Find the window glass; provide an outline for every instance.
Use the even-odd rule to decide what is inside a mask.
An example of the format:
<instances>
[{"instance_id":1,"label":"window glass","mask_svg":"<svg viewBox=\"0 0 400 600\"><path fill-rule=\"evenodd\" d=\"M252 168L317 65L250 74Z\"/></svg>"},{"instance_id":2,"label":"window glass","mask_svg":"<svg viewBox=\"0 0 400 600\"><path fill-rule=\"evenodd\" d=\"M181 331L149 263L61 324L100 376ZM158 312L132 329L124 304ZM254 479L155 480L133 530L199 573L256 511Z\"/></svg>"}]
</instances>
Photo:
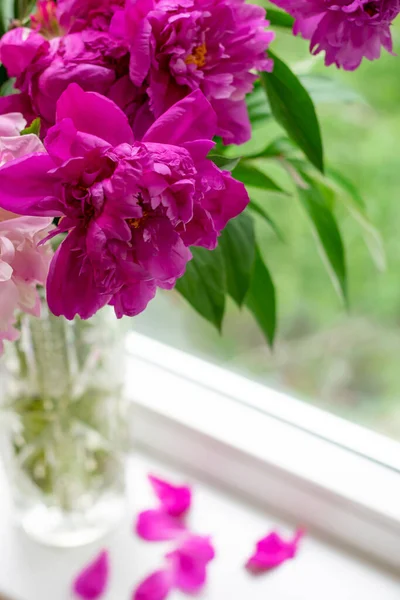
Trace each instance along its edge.
<instances>
[{"instance_id":1,"label":"window glass","mask_svg":"<svg viewBox=\"0 0 400 600\"><path fill-rule=\"evenodd\" d=\"M278 290L279 332L274 351L269 350L262 335L246 311L240 312L233 304L229 304L222 337L198 316L174 293L161 293L144 314L134 320L133 325L139 331L233 369L341 416L400 439L400 239L399 231L400 215L400 84L398 59L385 53L378 62L365 61L355 73L323 68L322 61L316 60L310 73L323 73L354 89L360 100L344 102L326 96L317 106L322 127L327 163L338 168L354 182L366 202L369 215L382 234L387 257L387 269L380 273L372 261L357 223L337 206L346 247L349 274L350 306L346 311L335 293L319 255L306 218L295 199L270 195L266 200L269 211L285 234L283 242L264 226L257 232ZM288 44L292 44L292 63L304 72L312 62L305 41L290 39L284 40L286 58L288 54ZM394 28L395 52L400 53L400 28Z\"/></svg>"}]
</instances>

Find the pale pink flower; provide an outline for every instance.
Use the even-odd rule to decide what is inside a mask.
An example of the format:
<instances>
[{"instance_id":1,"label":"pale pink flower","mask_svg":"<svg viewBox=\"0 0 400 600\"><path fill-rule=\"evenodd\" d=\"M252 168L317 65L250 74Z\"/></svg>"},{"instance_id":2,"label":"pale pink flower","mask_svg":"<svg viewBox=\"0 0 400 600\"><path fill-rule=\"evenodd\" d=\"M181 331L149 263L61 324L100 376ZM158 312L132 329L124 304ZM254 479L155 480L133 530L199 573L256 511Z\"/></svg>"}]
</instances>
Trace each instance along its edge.
<instances>
[{"instance_id":1,"label":"pale pink flower","mask_svg":"<svg viewBox=\"0 0 400 600\"><path fill-rule=\"evenodd\" d=\"M15 341L18 337L18 332L14 327L18 310L37 316L40 316L40 303L36 285L45 285L52 253L50 247L39 244L47 234L52 220L46 217L20 217L12 212L0 209L0 355L3 351L3 340ZM8 137L0 135L0 165L33 152L44 152L44 148L37 137L31 134L24 136L12 135ZM14 133L13 126L18 127L24 123L22 116L14 114L4 116L2 132Z\"/></svg>"},{"instance_id":2,"label":"pale pink flower","mask_svg":"<svg viewBox=\"0 0 400 600\"><path fill-rule=\"evenodd\" d=\"M15 136L19 135L21 131L26 127L26 121L23 116L19 113L12 112L6 114L0 115L0 136Z\"/></svg>"}]
</instances>

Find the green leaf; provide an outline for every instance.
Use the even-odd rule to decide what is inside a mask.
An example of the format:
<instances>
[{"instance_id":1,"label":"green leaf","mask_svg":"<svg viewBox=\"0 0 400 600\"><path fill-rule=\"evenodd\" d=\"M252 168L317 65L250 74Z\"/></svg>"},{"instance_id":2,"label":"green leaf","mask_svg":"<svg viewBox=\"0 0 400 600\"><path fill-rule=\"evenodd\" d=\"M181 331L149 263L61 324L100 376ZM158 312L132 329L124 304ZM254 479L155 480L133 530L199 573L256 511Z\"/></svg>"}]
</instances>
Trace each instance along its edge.
<instances>
[{"instance_id":1,"label":"green leaf","mask_svg":"<svg viewBox=\"0 0 400 600\"><path fill-rule=\"evenodd\" d=\"M208 154L208 158L222 170L231 171L239 164L240 158L230 158L226 156L222 155L212 154Z\"/></svg>"},{"instance_id":2,"label":"green leaf","mask_svg":"<svg viewBox=\"0 0 400 600\"><path fill-rule=\"evenodd\" d=\"M297 150L297 146L289 139L287 137L281 136L274 140L269 144L260 152L255 154L248 157L254 159L259 158L276 158L280 157L284 158L294 154Z\"/></svg>"},{"instance_id":3,"label":"green leaf","mask_svg":"<svg viewBox=\"0 0 400 600\"><path fill-rule=\"evenodd\" d=\"M5 81L1 86L0 91L0 95L1 97L11 95L19 92L14 88L15 78L10 78Z\"/></svg>"},{"instance_id":4,"label":"green leaf","mask_svg":"<svg viewBox=\"0 0 400 600\"><path fill-rule=\"evenodd\" d=\"M256 201L250 200L249 209L256 214L257 214L265 220L274 232L278 238L282 241L284 241L284 237L278 226L275 222L267 213L264 208L260 206Z\"/></svg>"},{"instance_id":5,"label":"green leaf","mask_svg":"<svg viewBox=\"0 0 400 600\"><path fill-rule=\"evenodd\" d=\"M300 199L310 219L324 258L327 263L335 288L344 301L347 303L347 279L345 259L345 252L340 232L333 214L327 205L324 195L319 188L317 184L312 181L310 177L303 172L300 174L309 187L305 188L299 186L298 189Z\"/></svg>"},{"instance_id":6,"label":"green leaf","mask_svg":"<svg viewBox=\"0 0 400 600\"><path fill-rule=\"evenodd\" d=\"M313 165L323 172L323 150L319 124L313 103L308 93L299 80L292 72L287 65L270 52L270 56L274 61L274 69L272 73L260 73L261 81L267 94L273 115L278 122L303 151Z\"/></svg>"},{"instance_id":7,"label":"green leaf","mask_svg":"<svg viewBox=\"0 0 400 600\"><path fill-rule=\"evenodd\" d=\"M257 80L254 89L252 93L247 95L246 100L248 111L250 121L253 126L264 122L272 117L271 109L269 105L268 101L263 88Z\"/></svg>"},{"instance_id":8,"label":"green leaf","mask_svg":"<svg viewBox=\"0 0 400 600\"><path fill-rule=\"evenodd\" d=\"M341 188L345 190L352 198L353 200L360 208L365 209L365 204L363 199L357 189L351 181L347 179L344 175L333 169L329 168L327 172L329 178L337 182Z\"/></svg>"},{"instance_id":9,"label":"green leaf","mask_svg":"<svg viewBox=\"0 0 400 600\"><path fill-rule=\"evenodd\" d=\"M36 134L34 135L40 136L41 122L40 118L36 118L30 125L23 130L21 131L21 135Z\"/></svg>"},{"instance_id":10,"label":"green leaf","mask_svg":"<svg viewBox=\"0 0 400 600\"><path fill-rule=\"evenodd\" d=\"M1 0L0 5L0 36L2 36L9 28L11 22L15 16L14 11L13 0Z\"/></svg>"},{"instance_id":11,"label":"green leaf","mask_svg":"<svg viewBox=\"0 0 400 600\"><path fill-rule=\"evenodd\" d=\"M230 221L224 230L219 240L219 244L221 248L224 257L227 280L227 285L228 293L240 307L243 303L249 288L251 279L255 255L255 239L253 219L245 212Z\"/></svg>"},{"instance_id":12,"label":"green leaf","mask_svg":"<svg viewBox=\"0 0 400 600\"><path fill-rule=\"evenodd\" d=\"M176 289L189 303L196 311L220 330L221 330L225 306L226 281L225 266L222 251L218 246L213 252L206 249L195 247L191 249L194 258L188 263L185 275L177 282Z\"/></svg>"},{"instance_id":13,"label":"green leaf","mask_svg":"<svg viewBox=\"0 0 400 600\"><path fill-rule=\"evenodd\" d=\"M273 180L257 167L246 162L242 161L232 172L233 177L244 183L245 185L261 189L285 194L289 194L277 184Z\"/></svg>"},{"instance_id":14,"label":"green leaf","mask_svg":"<svg viewBox=\"0 0 400 600\"><path fill-rule=\"evenodd\" d=\"M276 329L276 305L275 288L268 269L264 262L258 247L256 247L254 266L250 287L245 302L251 312L260 326L270 345L272 347L274 341Z\"/></svg>"},{"instance_id":15,"label":"green leaf","mask_svg":"<svg viewBox=\"0 0 400 600\"><path fill-rule=\"evenodd\" d=\"M364 241L378 269L382 271L386 269L386 256L381 235L377 229L371 222L366 212L364 201L354 184L341 174L330 169L329 176L333 179L337 186L335 190L338 198L344 205L355 220L358 222L362 229Z\"/></svg>"},{"instance_id":16,"label":"green leaf","mask_svg":"<svg viewBox=\"0 0 400 600\"><path fill-rule=\"evenodd\" d=\"M294 24L294 18L288 14L282 11L274 9L270 9L268 6L267 11L267 19L272 26L277 26L285 28L289 28L292 29Z\"/></svg>"}]
</instances>

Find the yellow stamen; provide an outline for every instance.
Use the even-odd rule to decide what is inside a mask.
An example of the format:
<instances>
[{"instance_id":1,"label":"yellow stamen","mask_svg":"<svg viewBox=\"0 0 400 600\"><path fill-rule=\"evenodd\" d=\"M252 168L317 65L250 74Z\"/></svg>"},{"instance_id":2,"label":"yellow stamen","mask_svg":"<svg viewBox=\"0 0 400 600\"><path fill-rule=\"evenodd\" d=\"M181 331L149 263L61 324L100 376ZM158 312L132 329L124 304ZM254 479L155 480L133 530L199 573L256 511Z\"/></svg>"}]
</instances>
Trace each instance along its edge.
<instances>
[{"instance_id":1,"label":"yellow stamen","mask_svg":"<svg viewBox=\"0 0 400 600\"><path fill-rule=\"evenodd\" d=\"M194 48L192 54L188 56L185 60L185 64L194 64L198 67L201 68L205 66L206 62L207 49L205 43L202 44Z\"/></svg>"},{"instance_id":2,"label":"yellow stamen","mask_svg":"<svg viewBox=\"0 0 400 600\"><path fill-rule=\"evenodd\" d=\"M134 229L138 229L143 222L143 221L148 215L149 214L145 211L143 211L143 216L140 218L130 218L126 220L127 223L129 227Z\"/></svg>"}]
</instances>

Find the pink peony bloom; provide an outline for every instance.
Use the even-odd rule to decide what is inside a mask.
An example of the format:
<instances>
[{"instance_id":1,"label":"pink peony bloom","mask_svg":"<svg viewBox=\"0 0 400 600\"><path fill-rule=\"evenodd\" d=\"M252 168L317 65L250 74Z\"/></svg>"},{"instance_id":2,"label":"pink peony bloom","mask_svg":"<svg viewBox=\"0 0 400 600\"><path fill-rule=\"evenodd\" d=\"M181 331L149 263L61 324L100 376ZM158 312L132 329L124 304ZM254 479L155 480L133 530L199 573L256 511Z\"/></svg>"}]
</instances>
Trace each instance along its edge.
<instances>
[{"instance_id":1,"label":"pink peony bloom","mask_svg":"<svg viewBox=\"0 0 400 600\"><path fill-rule=\"evenodd\" d=\"M34 114L29 96L27 94L18 93L7 96L0 97L0 115L4 115L12 113L21 113L27 125L29 124L34 120L36 115Z\"/></svg>"},{"instance_id":2,"label":"pink peony bloom","mask_svg":"<svg viewBox=\"0 0 400 600\"><path fill-rule=\"evenodd\" d=\"M381 46L392 54L392 39L390 29L390 25L400 11L400 0L272 0L276 4L294 16L296 20L293 32L311 40L311 51L315 54L325 50L325 65L334 64L347 70L353 70L357 68L364 57L370 60L380 58Z\"/></svg>"},{"instance_id":3,"label":"pink peony bloom","mask_svg":"<svg viewBox=\"0 0 400 600\"><path fill-rule=\"evenodd\" d=\"M60 26L69 32L80 31L88 27L101 31L107 31L112 17L115 11L125 5L125 0L58 0L57 5L57 13Z\"/></svg>"},{"instance_id":4,"label":"pink peony bloom","mask_svg":"<svg viewBox=\"0 0 400 600\"><path fill-rule=\"evenodd\" d=\"M110 95L115 84L128 63L128 49L121 40L117 40L106 32L89 29L59 37L46 38L41 30L36 32L26 28L17 28L6 33L0 40L0 60L5 66L10 76L16 77L16 88L22 92L23 98L29 98L32 113L41 117L44 132L54 123L56 102L71 82L79 84L84 90L94 91L103 95ZM122 104L132 103L132 85L125 92L126 96L121 96L120 87L116 93L118 101Z\"/></svg>"},{"instance_id":5,"label":"pink peony bloom","mask_svg":"<svg viewBox=\"0 0 400 600\"><path fill-rule=\"evenodd\" d=\"M155 122L141 141L135 141L126 116L113 102L95 93L83 91L78 85L72 84L57 102L57 123L48 133L44 143L48 154L36 153L8 163L1 168L0 207L27 215L61 217L57 231L70 232L54 256L47 283L47 297L50 308L54 313L71 319L77 314L86 319L107 303L113 305L117 316L133 316L141 312L155 295L157 287L171 289L182 275L191 256L188 246L198 245L211 249L215 248L219 234L228 221L243 211L249 200L244 186L205 158L213 146L216 124L214 111L199 90L177 104Z\"/></svg>"},{"instance_id":6,"label":"pink peony bloom","mask_svg":"<svg viewBox=\"0 0 400 600\"><path fill-rule=\"evenodd\" d=\"M3 351L3 340L13 341L18 338L18 332L13 326L16 320L16 312L20 310L36 316L40 315L40 304L36 285L44 285L46 280L51 256L50 248L39 244L48 233L51 219L36 217L19 217L14 213L0 209L0 355ZM0 166L8 162L32 152L44 152L44 148L38 138L33 135L20 136L14 135L14 130L24 126L24 120L20 114L11 114L0 118Z\"/></svg>"},{"instance_id":7,"label":"pink peony bloom","mask_svg":"<svg viewBox=\"0 0 400 600\"><path fill-rule=\"evenodd\" d=\"M256 77L255 70L272 70L272 61L266 57L265 51L274 37L273 31L266 31L265 9L246 3L242 0L167 0L128 0L125 8L114 15L110 31L128 42L130 46L130 78L138 88L146 82L149 109L156 118L193 90L200 88L213 107L218 117L217 133L228 143L242 143L250 138L250 128L244 96L251 91Z\"/></svg>"},{"instance_id":8,"label":"pink peony bloom","mask_svg":"<svg viewBox=\"0 0 400 600\"><path fill-rule=\"evenodd\" d=\"M272 532L258 542L254 553L249 559L246 565L247 569L256 573L274 568L280 565L284 562L295 557L297 553L299 542L305 532L298 530L291 541L284 541L277 532Z\"/></svg>"},{"instance_id":9,"label":"pink peony bloom","mask_svg":"<svg viewBox=\"0 0 400 600\"><path fill-rule=\"evenodd\" d=\"M88 565L76 578L73 585L73 590L75 594L84 600L95 600L101 597L106 590L109 577L109 561L108 552L104 550L97 556L95 560Z\"/></svg>"},{"instance_id":10,"label":"pink peony bloom","mask_svg":"<svg viewBox=\"0 0 400 600\"><path fill-rule=\"evenodd\" d=\"M32 22L33 30L18 28L6 33L0 41L0 59L12 77L16 77L16 86L30 101L33 113L42 119L45 130L55 123L55 105L62 92L73 82L87 91L94 91L110 98L127 114L136 137L141 137L156 119L174 104L194 90L200 89L211 103L218 117L217 133L228 143L241 143L248 140L251 132L245 100L257 77L255 70L272 70L272 61L266 57L265 51L274 37L273 32L266 30L265 9L236 0L125 0L62 0L55 5L51 0L40 0Z\"/></svg>"},{"instance_id":11,"label":"pink peony bloom","mask_svg":"<svg viewBox=\"0 0 400 600\"><path fill-rule=\"evenodd\" d=\"M131 600L164 600L173 589L189 594L195 594L201 591L206 582L207 568L208 563L214 559L215 553L213 546L209 538L190 534L187 534L181 541L177 548L166 555L167 563L166 567L153 573L142 582L135 591Z\"/></svg>"}]
</instances>

